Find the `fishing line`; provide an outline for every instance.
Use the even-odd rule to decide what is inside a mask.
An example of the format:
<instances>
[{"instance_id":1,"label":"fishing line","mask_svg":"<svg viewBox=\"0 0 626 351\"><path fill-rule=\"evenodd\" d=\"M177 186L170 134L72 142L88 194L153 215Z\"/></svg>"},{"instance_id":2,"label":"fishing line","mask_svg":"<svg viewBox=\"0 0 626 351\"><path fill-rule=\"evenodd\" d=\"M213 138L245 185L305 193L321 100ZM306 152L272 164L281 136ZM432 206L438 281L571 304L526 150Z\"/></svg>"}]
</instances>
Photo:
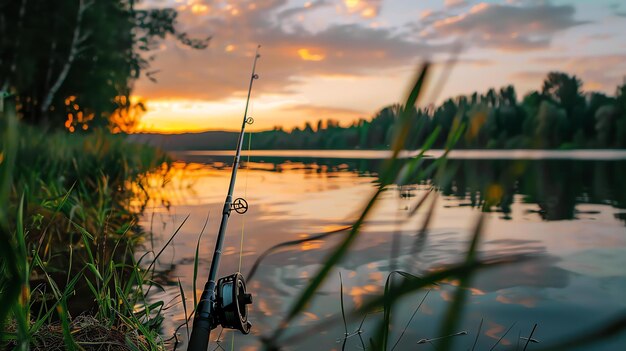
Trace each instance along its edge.
<instances>
[{"instance_id":1,"label":"fishing line","mask_svg":"<svg viewBox=\"0 0 626 351\"><path fill-rule=\"evenodd\" d=\"M252 305L252 295L246 291L245 279L242 274L238 272L218 279L217 277L228 221L233 211L238 214L245 214L248 209L248 202L243 198L232 199L236 184L236 177L240 162L241 153L245 140L245 126L254 122L253 118L248 116L248 111L253 82L260 77L255 72L257 61L260 57L259 52L260 46L259 44L254 58L242 123L237 143L230 181L227 194L222 212L222 216L207 280L197 305L192 332L188 345L188 351L206 351L208 347L211 331L219 326L223 328L239 330L244 334L249 334L252 325L248 319L248 305ZM243 252L243 244L240 243L240 266ZM242 228L242 242L243 240L243 226Z\"/></svg>"},{"instance_id":2,"label":"fishing line","mask_svg":"<svg viewBox=\"0 0 626 351\"><path fill-rule=\"evenodd\" d=\"M244 198L247 198L247 194L248 182L250 166L250 161L251 145L252 133L248 131L248 150L246 162L246 166L244 178ZM240 242L239 259L237 272L241 273L242 266L243 248L246 218L245 215L242 220L242 225L241 229ZM232 336L231 341L231 351L234 351L235 335L234 333L231 333ZM250 100L250 115L254 115L254 101Z\"/></svg>"},{"instance_id":3,"label":"fishing line","mask_svg":"<svg viewBox=\"0 0 626 351\"><path fill-rule=\"evenodd\" d=\"M248 153L247 157L246 166L244 188L244 198L248 197L247 196L247 192L250 164L250 159L251 145L252 133L249 133L248 140ZM242 220L242 226L240 244L239 262L237 271L241 273L242 266L243 248L246 217L244 216Z\"/></svg>"},{"instance_id":4,"label":"fishing line","mask_svg":"<svg viewBox=\"0 0 626 351\"><path fill-rule=\"evenodd\" d=\"M250 166L250 161L251 145L252 133L248 131L248 151L247 155L244 185L244 198L247 198L247 194L248 182ZM240 243L240 247L238 268L237 272L241 272L242 266L243 248L246 217L244 216L242 220L242 225ZM250 115L254 114L254 102L252 99L250 102Z\"/></svg>"}]
</instances>

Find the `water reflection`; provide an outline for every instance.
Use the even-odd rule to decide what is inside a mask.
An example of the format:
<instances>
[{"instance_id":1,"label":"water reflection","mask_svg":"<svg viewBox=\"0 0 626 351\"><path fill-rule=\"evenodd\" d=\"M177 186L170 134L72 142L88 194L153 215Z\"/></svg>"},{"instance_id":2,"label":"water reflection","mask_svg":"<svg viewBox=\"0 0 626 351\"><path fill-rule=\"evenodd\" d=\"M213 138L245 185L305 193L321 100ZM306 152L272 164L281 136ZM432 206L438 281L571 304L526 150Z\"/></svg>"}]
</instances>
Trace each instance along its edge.
<instances>
[{"instance_id":1,"label":"water reflection","mask_svg":"<svg viewBox=\"0 0 626 351\"><path fill-rule=\"evenodd\" d=\"M450 182L438 185L441 194L427 232L419 232L426 213L406 219L406 209L412 209L428 190L428 182L398 186L385 193L372 218L349 255L336 269L342 272L345 302L348 309L361 304L365 298L380 295L386 278L392 268L398 268L418 275L458 261L465 250L479 209L489 210L480 256L498 257L522 253L533 255L535 260L485 271L476 276L462 324L466 330L476 330L482 318L486 321L478 343L491 346L515 322L517 327L499 345L516 345L518 332L527 334L534 323L540 323L535 336L543 342L566 336L584 329L626 307L623 291L626 287L626 234L624 227L626 161L541 160L477 160L459 159L450 161ZM292 158L254 158L240 173L235 194L246 197L251 206L246 216L232 216L226 239L220 275L230 274L239 268L240 242L243 228L244 241L241 272L247 273L258 256L275 244L305 238L315 233L329 231L350 223L377 181L376 173L381 161L373 159ZM192 304L193 260L197 238L208 214L210 221L201 243L198 289L203 285L214 243L221 208L229 178L229 157L182 155L165 187L156 186L145 191L152 192L142 223L143 227L151 227L155 238L145 246L159 249L187 214L191 216L159 263L160 279L167 288L152 297L168 301L178 294L177 279L181 281L187 293L187 307ZM262 335L273 329L296 296L318 269L328 251L344 234L340 233L278 249L265 258L248 286L256 297L251 313L254 335ZM420 339L436 337L437 328L457 281L450 281L435 288L425 301L398 345L399 349L428 348L415 342ZM292 332L340 313L339 274L334 272L322 287L307 312L290 327ZM331 326L321 333L301 342L297 349L338 349L337 339L343 337L343 326ZM399 335L424 294L420 293L404 300L394 311L393 340ZM233 341L236 348L257 349L260 344L256 337L224 331L219 346L228 348ZM169 309L163 331L167 337L185 320L179 303ZM366 341L380 317L373 314L364 319L362 330ZM361 347L360 341L356 337L346 339L346 350ZM599 345L598 350L610 348L626 341L622 338ZM473 342L473 337L459 337L457 346L462 349ZM348 330L352 331L363 321L349 320ZM180 333L184 343L186 333L183 326ZM394 232L399 234L394 245L392 238Z\"/></svg>"},{"instance_id":2,"label":"water reflection","mask_svg":"<svg viewBox=\"0 0 626 351\"><path fill-rule=\"evenodd\" d=\"M498 196L500 200L493 210L502 212L506 219L511 214L510 208L516 195L522 195L522 202L538 204L538 208L530 210L546 220L556 220L573 219L579 214L594 214L576 212L576 204L606 204L626 210L626 161L620 161L568 159L511 159L460 159L450 159L448 169L452 170L451 181L440 187L442 194L466 201L460 202L456 206L484 207L485 203L485 194L496 184L501 185ZM346 171L354 172L359 176L368 177L375 176L383 161L379 159L353 159L302 157L288 157L253 157L253 168L279 172L302 169L311 173L329 173L331 178L335 172ZM199 161L219 164L221 166L230 165L231 157L219 155L209 156L202 154L188 153L177 155L182 160L190 162ZM407 187L399 194L404 197L412 197L411 187ZM428 166L433 160L426 160L424 167Z\"/></svg>"}]
</instances>

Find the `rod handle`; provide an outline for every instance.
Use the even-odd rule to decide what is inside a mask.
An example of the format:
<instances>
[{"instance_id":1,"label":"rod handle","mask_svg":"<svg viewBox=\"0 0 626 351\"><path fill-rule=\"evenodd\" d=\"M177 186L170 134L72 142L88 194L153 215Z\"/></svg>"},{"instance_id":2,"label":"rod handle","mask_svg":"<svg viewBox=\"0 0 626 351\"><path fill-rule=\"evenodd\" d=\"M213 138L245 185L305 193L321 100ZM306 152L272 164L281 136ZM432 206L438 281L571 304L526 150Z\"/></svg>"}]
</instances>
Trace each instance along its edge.
<instances>
[{"instance_id":1,"label":"rod handle","mask_svg":"<svg viewBox=\"0 0 626 351\"><path fill-rule=\"evenodd\" d=\"M190 338L187 350L190 351L207 351L208 347L210 335L210 322L203 320L194 320L194 324Z\"/></svg>"},{"instance_id":2,"label":"rod handle","mask_svg":"<svg viewBox=\"0 0 626 351\"><path fill-rule=\"evenodd\" d=\"M187 351L206 351L209 345L210 333L212 329L212 318L211 314L213 309L211 305L211 293L214 289L213 285L208 282L205 286L196 310L191 334L188 346Z\"/></svg>"}]
</instances>

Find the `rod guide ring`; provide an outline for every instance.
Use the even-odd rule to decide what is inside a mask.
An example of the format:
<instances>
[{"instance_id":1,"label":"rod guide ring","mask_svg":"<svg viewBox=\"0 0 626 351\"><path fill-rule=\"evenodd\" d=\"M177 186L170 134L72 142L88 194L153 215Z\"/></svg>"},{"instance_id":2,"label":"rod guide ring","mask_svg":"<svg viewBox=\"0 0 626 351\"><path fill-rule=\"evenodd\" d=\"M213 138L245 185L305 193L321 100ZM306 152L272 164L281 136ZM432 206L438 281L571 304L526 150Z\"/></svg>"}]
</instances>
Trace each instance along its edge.
<instances>
[{"instance_id":1,"label":"rod guide ring","mask_svg":"<svg viewBox=\"0 0 626 351\"><path fill-rule=\"evenodd\" d=\"M247 212L248 208L248 204L246 200L242 198L236 198L231 205L230 209L233 210L239 214L243 214Z\"/></svg>"}]
</instances>

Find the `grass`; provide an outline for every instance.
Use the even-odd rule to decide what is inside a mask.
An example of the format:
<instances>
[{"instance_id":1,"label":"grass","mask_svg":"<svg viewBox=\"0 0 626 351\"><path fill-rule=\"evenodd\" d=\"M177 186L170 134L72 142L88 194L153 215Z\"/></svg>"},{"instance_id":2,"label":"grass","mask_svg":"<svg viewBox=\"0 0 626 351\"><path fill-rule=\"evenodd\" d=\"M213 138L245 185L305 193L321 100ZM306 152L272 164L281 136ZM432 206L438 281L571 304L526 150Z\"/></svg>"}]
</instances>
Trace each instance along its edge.
<instances>
[{"instance_id":1,"label":"grass","mask_svg":"<svg viewBox=\"0 0 626 351\"><path fill-rule=\"evenodd\" d=\"M47 134L36 129L18 125L10 103L1 115L2 150L0 156L0 322L2 347L19 350L49 348L55 346L71 350L96 349L104 345L116 350L159 350L165 347L158 331L166 305L163 301L152 302L146 297L150 289L160 288L153 280L155 262L163 251L147 253L136 259L133 250L143 236L137 220L149 196L146 186L146 171L157 169L166 182L167 175L166 156L152 149L126 143L122 138L101 133L84 136L57 133ZM446 187L455 171L448 162L447 155L464 134L465 126L457 117L450 132L443 137L439 128L428 136L418 156L405 162L397 157L410 143L408 131L421 122L414 120L413 107L420 101L429 73L429 65L423 65L393 127L392 155L383 165L377 187L351 226L335 231L277 245L261 255L248 277L251 281L262 259L278 248L333 235L340 235L339 243L330 253L272 332L261 337L264 348L271 350L292 346L332 325L344 330L343 347L350 336L358 335L365 349L362 326L366 318L376 318L376 323L367 344L370 349L395 350L426 297L422 299L400 334L394 337L391 325L395 310L402 299L426 292L435 285L454 280L460 282L444 315L437 336L423 340L427 343L437 342L437 350L453 350L455 337L468 334L458 330L472 277L477 271L532 259L524 255L482 259L478 254L482 235L483 213L477 220L464 256L456 263L422 274L396 270L388 278L382 295L368 298L357 308L348 310L343 302L343 279L340 278L340 314L326 318L302 331L285 333L290 324L306 310L327 278L347 255L364 228L381 195L394 185L422 183L432 178L431 188L408 212L409 216L425 213L417 238L426 237L433 217L439 189ZM620 314L617 318L579 334L575 338L540 348L547 350L567 349L596 342L622 332L626 325L626 315ZM445 138L446 152L433 162L425 163L424 153L441 137ZM195 293L200 239L199 235L194 262L194 308L197 303ZM185 294L179 282L179 288L187 323L193 315L193 308L188 317ZM348 321L361 319L361 323L354 333L348 333ZM484 200L484 209L500 200L495 196ZM80 296L88 296L89 307L80 306ZM492 351L511 330L512 325L491 348ZM535 326L523 347L529 349ZM477 348L478 335L467 346ZM416 240L414 251L422 250L420 241ZM166 245L176 236L180 226Z\"/></svg>"},{"instance_id":2,"label":"grass","mask_svg":"<svg viewBox=\"0 0 626 351\"><path fill-rule=\"evenodd\" d=\"M148 171L158 170L165 177L169 160L166 155L152 148L128 143L123 137L97 132L87 135L75 135L62 132L47 132L18 123L12 104L8 101L0 115L2 148L0 154L0 335L0 343L4 349L27 350L51 349L86 350L106 348L112 350L159 350L165 347L159 332L163 311L166 307L162 301L152 302L145 297L150 288L161 288L153 281L154 263L160 254L149 253L135 260L134 247L143 240L143 229L136 224L147 198L146 184Z\"/></svg>"},{"instance_id":3,"label":"grass","mask_svg":"<svg viewBox=\"0 0 626 351\"><path fill-rule=\"evenodd\" d=\"M425 215L414 250L421 250L419 239L428 235L428 227L432 220L439 189L446 189L457 169L449 166L447 156L449 152L464 134L465 126L457 117L450 132L446 136L445 153L433 162L425 163L424 154L440 136L441 130L436 130L428 137L418 156L406 162L398 158L399 152L407 146L409 126L420 121L412 120L410 112L422 93L429 69L425 64L419 71L412 89L395 122L392 155L384 164L381 170L377 187L351 226L332 232L313 235L309 238L279 244L262 253L253 266L248 279L252 279L263 259L276 249L332 235L341 235L338 243L321 263L321 268L308 280L308 284L295 299L287 313L271 332L260 337L266 351L291 347L333 326L344 330L343 349L347 338L353 335L348 333L347 321L382 311L369 340L369 349L386 350L396 348L413 316L396 340L392 342L390 326L394 308L404 297L411 297L440 283L450 281L459 281L455 292L444 313L437 337L422 340L430 344L437 340L436 350L447 350L456 349L454 342L457 336L469 334L458 329L467 299L467 288L471 287L473 275L479 271L531 260L533 256L515 255L505 257L481 258L478 254L482 236L485 213L501 201L502 192L486 191L481 201L482 209L471 235L465 254L458 263L447 266L419 275L396 270L388 277L382 296L374 296L362 302L360 307L348 311L343 302L343 282L341 278L340 314L326 318L299 331L286 332L293 321L304 312L312 302L319 288L336 266L348 253L354 242L366 225L372 210L379 200L381 194L391 186L407 184L424 184L429 178L431 187L408 213L409 217L425 211ZM626 313L621 312L616 319L578 334L575 342L564 340L541 348L542 350L563 349L597 342L622 332L626 327ZM489 185L504 188L511 186L515 178L510 175L516 172L514 164L510 172L505 172L498 183ZM482 326L482 321L475 336L466 349L476 349ZM490 349L495 350L514 325L513 324ZM392 278L393 273L404 277L396 283ZM359 339L362 335L362 323L358 330Z\"/></svg>"},{"instance_id":4,"label":"grass","mask_svg":"<svg viewBox=\"0 0 626 351\"><path fill-rule=\"evenodd\" d=\"M333 267L346 255L365 224L380 196L386 189L400 178L405 183L416 183L423 180L425 176L436 172L438 178L444 177L447 154L463 134L464 126L456 121L453 128L447 137L446 150L439 160L423 171L419 167L427 150L438 135L438 131L429 137L420 154L414 159L403 165L398 156L406 146L408 135L411 125L418 122L411 118L413 109L422 94L429 70L429 65L425 64L419 71L417 77L405 103L400 110L399 117L394 126L392 150L391 157L387 160L382 169L377 189L367 202L359 217L355 221L349 232L325 260L321 268L293 304L287 315L275 330L270 335L262 339L268 349L275 349L281 344L280 340L287 326L299 313L303 312ZM375 339L371 342L378 349L386 350L388 346L390 316L394 303L399 297L442 280L460 275L456 271L462 272L461 277L465 277L480 265L476 259L475 254L480 236L480 226L474 233L473 240L464 263L454 269L449 269L434 273L427 277L412 277L397 285L387 283L385 293L381 300L375 300L364 304L367 308L361 307L359 312L367 313L379 308L383 309L383 319L378 325ZM458 319L457 314L460 310L460 304L453 305L445 324L441 328L444 336L454 326L454 321ZM291 336L282 340L284 343L295 338ZM458 302L462 305L462 299L457 297ZM417 284L404 284L406 281ZM304 337L299 333L296 337ZM427 219L425 226L429 225Z\"/></svg>"}]
</instances>

